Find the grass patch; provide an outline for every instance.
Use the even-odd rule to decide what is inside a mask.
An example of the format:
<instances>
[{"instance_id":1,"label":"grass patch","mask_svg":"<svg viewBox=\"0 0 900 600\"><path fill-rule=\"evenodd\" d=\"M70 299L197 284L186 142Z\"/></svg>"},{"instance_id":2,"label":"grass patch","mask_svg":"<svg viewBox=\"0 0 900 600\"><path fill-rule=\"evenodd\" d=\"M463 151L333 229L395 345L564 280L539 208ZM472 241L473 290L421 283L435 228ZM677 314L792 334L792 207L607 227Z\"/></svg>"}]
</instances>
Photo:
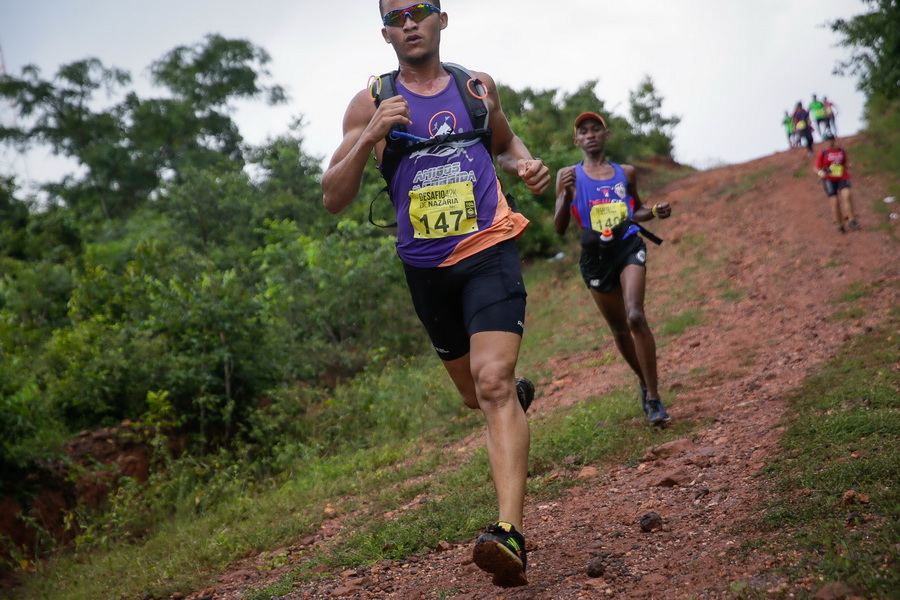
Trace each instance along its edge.
<instances>
[{"instance_id":1,"label":"grass patch","mask_svg":"<svg viewBox=\"0 0 900 600\"><path fill-rule=\"evenodd\" d=\"M584 368L595 368L614 363L619 359L619 355L612 352L604 352L604 354L589 358L573 366L573 370L577 371Z\"/></svg>"},{"instance_id":2,"label":"grass patch","mask_svg":"<svg viewBox=\"0 0 900 600\"><path fill-rule=\"evenodd\" d=\"M726 282L719 286L723 288L719 295L722 300L728 302L738 302L744 299L746 296L745 292L741 289L733 286L730 282Z\"/></svg>"},{"instance_id":3,"label":"grass patch","mask_svg":"<svg viewBox=\"0 0 900 600\"><path fill-rule=\"evenodd\" d=\"M24 587L15 591L14 598L66 600L81 598L137 597L146 594L166 598L174 592L186 593L212 584L211 574L240 559L286 545L318 529L326 506L336 503L338 511L354 509L353 498L378 495L376 491L431 472L443 466L439 451L421 454L413 462L406 459L417 454L410 444L350 451L343 455L306 463L281 485L247 490L242 496L234 492L223 501L197 514L176 514L147 537L130 544L120 543L106 550L93 548L60 558L43 568L39 578L31 578Z\"/></svg>"},{"instance_id":4,"label":"grass patch","mask_svg":"<svg viewBox=\"0 0 900 600\"><path fill-rule=\"evenodd\" d=\"M667 316L661 319L658 326L659 334L663 336L676 336L681 334L689 328L696 326L702 323L702 310L699 308L691 308L676 314Z\"/></svg>"},{"instance_id":5,"label":"grass patch","mask_svg":"<svg viewBox=\"0 0 900 600\"><path fill-rule=\"evenodd\" d=\"M365 567L382 560L402 560L412 555L426 552L442 540L453 542L472 538L496 517L495 498L486 453L482 447L458 468L441 471L428 483L427 494L421 498L415 509L401 512L388 519L372 512L354 519L348 528L352 533L306 561L279 583L314 580L324 570L328 572L354 567ZM615 389L601 397L590 398L572 407L550 414L532 429L528 493L530 502L557 499L566 489L583 482L572 476L580 467L567 464L566 458L577 457L574 463L600 465L621 461L636 460L647 446L686 435L696 426L690 421L678 421L662 433L647 427L633 389ZM267 599L275 595L267 588L263 594L251 597L259 600Z\"/></svg>"},{"instance_id":6,"label":"grass patch","mask_svg":"<svg viewBox=\"0 0 900 600\"><path fill-rule=\"evenodd\" d=\"M682 180L697 173L697 170L689 166L681 166L675 169L665 168L653 168L651 165L651 176L641 179L642 187L640 191L640 196L645 202L652 197L657 191L674 182Z\"/></svg>"},{"instance_id":7,"label":"grass patch","mask_svg":"<svg viewBox=\"0 0 900 600\"><path fill-rule=\"evenodd\" d=\"M863 282L854 282L837 297L837 302L844 303L848 303L855 302L861 299L869 297L872 293L869 285Z\"/></svg>"},{"instance_id":8,"label":"grass patch","mask_svg":"<svg viewBox=\"0 0 900 600\"><path fill-rule=\"evenodd\" d=\"M735 182L720 189L717 195L724 197L727 201L731 202L753 190L760 187L768 180L772 178L776 170L775 167L767 167L756 172L751 173L741 178Z\"/></svg>"},{"instance_id":9,"label":"grass patch","mask_svg":"<svg viewBox=\"0 0 900 600\"><path fill-rule=\"evenodd\" d=\"M852 307L847 309L838 311L829 316L829 319L833 321L851 321L858 320L864 317L867 311L862 307Z\"/></svg>"},{"instance_id":10,"label":"grass patch","mask_svg":"<svg viewBox=\"0 0 900 600\"><path fill-rule=\"evenodd\" d=\"M794 578L816 575L830 581L840 581L862 590L865 597L889 598L900 589L900 572L897 568L900 527L900 454L896 450L900 445L900 375L895 368L898 352L896 332L900 319L895 311L888 324L879 330L859 336L849 343L837 358L828 363L790 399L791 409L784 422L789 427L782 439L783 453L768 464L764 472L773 490L760 521L764 536L777 536L780 543L761 546L783 556L796 556L788 568Z\"/></svg>"},{"instance_id":11,"label":"grass patch","mask_svg":"<svg viewBox=\"0 0 900 600\"><path fill-rule=\"evenodd\" d=\"M678 253L683 257L690 255L701 254L705 250L707 245L706 240L706 236L701 232L689 232L684 234L683 238L677 247Z\"/></svg>"},{"instance_id":12,"label":"grass patch","mask_svg":"<svg viewBox=\"0 0 900 600\"><path fill-rule=\"evenodd\" d=\"M835 311L829 318L834 321L851 320L857 320L863 318L866 313L866 309L862 300L869 298L873 295L872 289L876 283L872 286L862 282L854 282L847 287L838 297L834 302L841 305L846 305L840 309Z\"/></svg>"},{"instance_id":13,"label":"grass patch","mask_svg":"<svg viewBox=\"0 0 900 600\"><path fill-rule=\"evenodd\" d=\"M271 413L259 430L273 441L264 465L252 456L230 457L234 467L217 473L217 466L195 460L175 464L130 497L125 493L108 516L115 527L93 529L78 548L42 564L10 598L61 600L144 596L165 597L207 587L232 563L282 548L319 529L328 508L344 515L361 514L351 528L361 537L343 541L304 565L328 568L410 555L442 539L457 540L470 537L494 517L495 498L484 451L447 458L443 446L485 426L478 412L464 409L436 357L396 362L382 372L365 373L337 388L331 398L313 401L291 388L270 396ZM593 351L601 338L611 344L600 315L578 276L577 265L571 259L535 265L525 273L530 293L549 300L529 304L528 333L523 342L519 371L537 380L547 375L535 367L551 357ZM651 442L632 391L580 404L570 418L546 431L544 426L534 428L532 495L558 493L567 484L549 479L545 474L562 467L559 457L577 453L588 463ZM421 496L426 499L393 520L383 516ZM290 587L290 580L259 592L258 598L278 596ZM582 419L587 419L596 439L586 448L583 428ZM603 353L585 360L602 365L618 355ZM128 524L137 519L146 521L132 536ZM686 422L671 429L673 435L689 426ZM426 474L438 476L424 484Z\"/></svg>"},{"instance_id":14,"label":"grass patch","mask_svg":"<svg viewBox=\"0 0 900 600\"><path fill-rule=\"evenodd\" d=\"M533 264L524 275L529 296L541 301L530 301L527 306L526 323L526 333L523 337L519 365L541 363L553 356L565 356L595 348L598 337L607 333L598 333L598 327L605 328L605 323L580 276L576 250L566 258L554 263L541 262Z\"/></svg>"}]
</instances>

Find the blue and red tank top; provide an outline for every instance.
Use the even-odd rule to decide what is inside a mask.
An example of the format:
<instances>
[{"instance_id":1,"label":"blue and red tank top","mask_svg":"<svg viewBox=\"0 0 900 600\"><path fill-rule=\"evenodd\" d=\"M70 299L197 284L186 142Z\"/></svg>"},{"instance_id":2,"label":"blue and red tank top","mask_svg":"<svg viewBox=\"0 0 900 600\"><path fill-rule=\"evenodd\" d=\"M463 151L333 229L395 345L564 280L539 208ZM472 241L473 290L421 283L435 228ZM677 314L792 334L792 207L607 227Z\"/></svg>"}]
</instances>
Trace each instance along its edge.
<instances>
[{"instance_id":1,"label":"blue and red tank top","mask_svg":"<svg viewBox=\"0 0 900 600\"><path fill-rule=\"evenodd\" d=\"M448 266L504 240L520 237L529 222L524 216L511 210L501 189L490 153L478 138L468 141L432 146L403 157L391 180L389 194L396 211L398 227L397 252L404 263L418 267ZM412 124L407 127L408 132L419 137L428 138L447 133L466 133L474 128L458 87L451 76L446 89L432 96L424 96L411 92L397 80L396 89L408 102Z\"/></svg>"},{"instance_id":2,"label":"blue and red tank top","mask_svg":"<svg viewBox=\"0 0 900 600\"><path fill-rule=\"evenodd\" d=\"M576 165L576 194L571 206L572 214L582 228L598 231L614 227L626 219L631 219L634 213L634 199L628 192L627 179L621 165L609 161L614 170L613 177L601 181L592 178L584 171L583 162ZM622 240L640 231L636 225L631 225L622 237Z\"/></svg>"}]
</instances>

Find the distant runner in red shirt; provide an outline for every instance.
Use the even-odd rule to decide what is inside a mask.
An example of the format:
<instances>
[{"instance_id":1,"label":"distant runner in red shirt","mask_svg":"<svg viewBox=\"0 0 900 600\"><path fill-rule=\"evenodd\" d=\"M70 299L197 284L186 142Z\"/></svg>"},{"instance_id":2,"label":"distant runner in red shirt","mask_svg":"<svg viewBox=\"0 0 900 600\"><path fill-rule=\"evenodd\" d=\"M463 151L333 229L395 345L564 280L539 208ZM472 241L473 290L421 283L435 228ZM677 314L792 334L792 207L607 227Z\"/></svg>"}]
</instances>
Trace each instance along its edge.
<instances>
[{"instance_id":1,"label":"distant runner in red shirt","mask_svg":"<svg viewBox=\"0 0 900 600\"><path fill-rule=\"evenodd\" d=\"M815 165L819 179L823 182L824 190L830 201L835 224L840 233L846 233L847 227L858 230L859 226L854 213L850 186L849 159L845 150L837 146L834 134L827 130L823 137L827 146L817 154Z\"/></svg>"}]
</instances>

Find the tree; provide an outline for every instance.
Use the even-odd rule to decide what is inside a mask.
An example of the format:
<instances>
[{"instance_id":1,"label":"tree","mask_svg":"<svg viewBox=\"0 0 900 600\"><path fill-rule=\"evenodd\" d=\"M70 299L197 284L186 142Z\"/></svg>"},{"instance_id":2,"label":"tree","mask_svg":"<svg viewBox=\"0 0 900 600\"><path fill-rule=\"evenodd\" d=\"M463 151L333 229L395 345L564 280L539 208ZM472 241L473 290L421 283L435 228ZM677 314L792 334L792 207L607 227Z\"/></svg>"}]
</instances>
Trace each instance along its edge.
<instances>
[{"instance_id":1,"label":"tree","mask_svg":"<svg viewBox=\"0 0 900 600\"><path fill-rule=\"evenodd\" d=\"M321 174L321 158L307 155L302 151L303 139L301 132L304 121L300 118L291 123L288 132L269 140L264 145L247 149L247 159L257 183L258 194L266 198L267 202L256 202L254 221L259 227L267 220L289 219L297 223L304 234L319 237L334 229L341 218L322 209L322 199L319 181Z\"/></svg>"},{"instance_id":2,"label":"tree","mask_svg":"<svg viewBox=\"0 0 900 600\"><path fill-rule=\"evenodd\" d=\"M848 20L839 19L831 23L831 30L844 36L840 45L854 50L849 60L837 63L834 73L842 75L849 73L859 76L858 88L869 95L879 94L890 100L900 99L900 2L896 0L863 0L864 3L873 7L873 11Z\"/></svg>"},{"instance_id":3,"label":"tree","mask_svg":"<svg viewBox=\"0 0 900 600\"><path fill-rule=\"evenodd\" d=\"M23 118L21 126L0 129L0 142L23 148L46 143L54 152L75 159L83 169L83 175L66 177L60 182L44 186L54 202L74 208L84 218L125 219L151 196L162 181L176 178L184 168L204 168L232 161L237 169L244 165L241 135L229 114L232 100L262 98L272 104L286 99L281 86L263 86L269 55L249 42L209 35L203 44L177 47L151 66L152 81L170 92L163 98L140 99L134 92L125 94L123 100L101 109L94 93L105 87L110 98L119 94L131 80L129 73L104 66L94 57L62 66L53 81L42 80L38 67L26 65L21 77L0 76L0 96L14 102Z\"/></svg>"},{"instance_id":4,"label":"tree","mask_svg":"<svg viewBox=\"0 0 900 600\"><path fill-rule=\"evenodd\" d=\"M649 156L671 156L673 148L672 139L672 130L680 121L680 117L663 117L660 112L664 100L658 94L650 76L645 76L636 90L629 93L629 98L631 122L637 133L645 138L636 157L643 158Z\"/></svg>"}]
</instances>

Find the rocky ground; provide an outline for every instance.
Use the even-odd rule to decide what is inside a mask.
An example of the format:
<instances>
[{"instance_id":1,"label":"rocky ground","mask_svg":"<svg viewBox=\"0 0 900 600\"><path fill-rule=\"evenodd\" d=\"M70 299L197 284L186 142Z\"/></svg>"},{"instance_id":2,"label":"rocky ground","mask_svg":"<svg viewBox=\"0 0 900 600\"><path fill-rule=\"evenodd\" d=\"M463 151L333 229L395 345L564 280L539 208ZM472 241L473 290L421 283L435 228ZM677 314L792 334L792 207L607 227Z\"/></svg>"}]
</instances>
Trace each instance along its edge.
<instances>
[{"instance_id":1,"label":"rocky ground","mask_svg":"<svg viewBox=\"0 0 900 600\"><path fill-rule=\"evenodd\" d=\"M471 540L456 544L445 543L424 557L347 571L313 584L297 585L284 599L297 600L332 598L478 600L482 599L545 600L589 598L706 599L734 597L728 586L742 580L766 596L784 599L800 589L820 591L825 583L814 579L795 581L778 574L777 564L795 559L740 548L768 492L764 478L755 477L768 459L778 453L787 395L853 336L870 332L898 302L898 253L887 231L898 223L874 209L888 194L882 179L855 176L852 188L861 229L842 235L835 230L821 186L817 186L806 151L795 149L744 164L705 171L669 185L651 199L673 204L673 219L650 227L667 239L662 247L649 246L648 316L673 303L684 269L699 260L710 261L696 285L704 299L687 303L702 309L702 322L659 348L661 382L673 419L690 419L700 425L693 436L649 447L638 464L580 465L559 476L578 478L579 484L554 502L528 502L525 523L529 552L528 586L506 590L493 587L489 577L471 563ZM597 394L598 389L634 381L621 359L601 366L587 352L555 357L545 366L553 377L537 383L541 391L529 415L535 428L547 413ZM237 600L278 576L248 560L224 575L215 586L184 597L196 600ZM882 282L865 301L868 311L860 320L832 319L836 298L854 282ZM320 533L283 550L289 556L312 544L325 544L341 531L339 523L330 520ZM851 155L862 138L843 140ZM600 341L600 353L614 351L610 339ZM464 441L476 447L484 443L478 438ZM553 301L531 295L528 302Z\"/></svg>"},{"instance_id":2,"label":"rocky ground","mask_svg":"<svg viewBox=\"0 0 900 600\"><path fill-rule=\"evenodd\" d=\"M335 578L298 587L284 598L292 600L327 598L479 600L489 598L524 600L595 598L726 598L730 584L742 580L769 597L786 597L799 588L820 592L825 584L819 580L789 581L777 575L777 563L795 558L740 550L749 526L768 493L764 479L755 477L767 460L778 452L787 394L854 335L870 332L898 302L898 254L883 225L890 218L873 210L887 195L883 180L858 176L853 181L854 201L862 229L841 235L834 229L822 188L816 185L805 150L796 149L744 164L702 172L668 186L652 200L671 202L675 215L665 228L655 227L668 241L661 247L650 246L648 313L665 304L683 269L700 255L679 249L702 235L705 257L721 264L704 275L703 322L658 350L662 385L673 390L672 417L704 423L693 436L648 448L639 465L623 464L599 469L588 464L563 475L580 478L581 483L555 502L527 504L526 525L529 553L528 586L507 590L494 588L487 576L471 563L471 541L444 545L423 558L344 572ZM538 382L543 392L533 406L533 427L539 427L541 415L593 395L610 382L627 382L630 376L622 361L586 369L588 356L577 354L551 360L552 380ZM892 282L874 289L865 317L855 321L830 319L837 296L853 283ZM264 578L250 563L223 577L218 586L194 595L216 600L237 599L248 589L262 585ZM738 290L740 299L722 299L722 288ZM859 139L844 141L851 155ZM612 351L611 342L604 342L600 352Z\"/></svg>"}]
</instances>

